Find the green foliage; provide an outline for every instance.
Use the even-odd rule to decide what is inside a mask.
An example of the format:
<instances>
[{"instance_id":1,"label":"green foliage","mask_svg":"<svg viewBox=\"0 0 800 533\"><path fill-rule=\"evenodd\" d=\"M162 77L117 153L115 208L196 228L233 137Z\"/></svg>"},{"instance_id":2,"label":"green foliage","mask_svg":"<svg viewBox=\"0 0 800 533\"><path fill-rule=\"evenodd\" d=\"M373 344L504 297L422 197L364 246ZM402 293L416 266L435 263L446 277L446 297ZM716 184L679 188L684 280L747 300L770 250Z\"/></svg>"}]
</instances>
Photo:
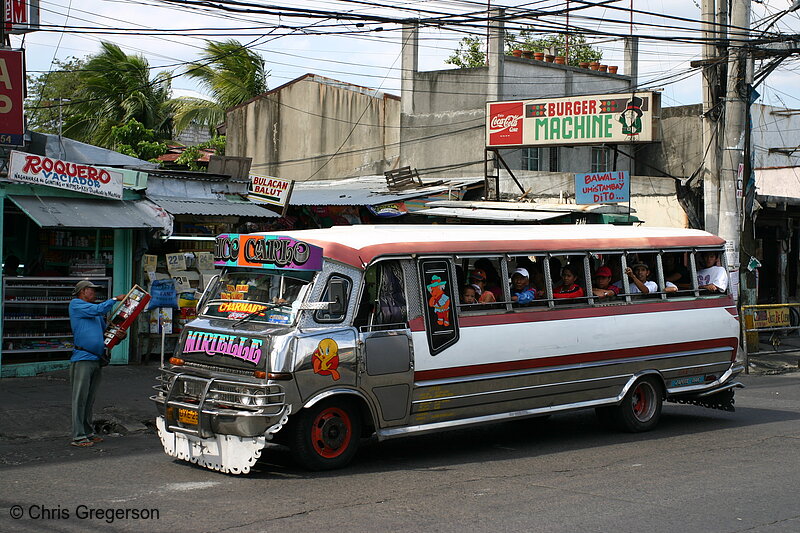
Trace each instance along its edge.
<instances>
[{"instance_id":1,"label":"green foliage","mask_svg":"<svg viewBox=\"0 0 800 533\"><path fill-rule=\"evenodd\" d=\"M179 165L183 165L192 171L207 171L206 167L196 161L203 156L203 150L213 149L216 155L224 155L225 151L225 144L226 140L225 136L215 136L210 140L195 146L188 146L175 162Z\"/></svg>"},{"instance_id":2,"label":"green foliage","mask_svg":"<svg viewBox=\"0 0 800 533\"><path fill-rule=\"evenodd\" d=\"M153 160L167 151L167 145L157 140L154 130L145 128L141 123L134 119L130 119L125 125L112 127L111 135L113 143L113 149L121 153L146 160Z\"/></svg>"},{"instance_id":3,"label":"green foliage","mask_svg":"<svg viewBox=\"0 0 800 533\"><path fill-rule=\"evenodd\" d=\"M101 42L101 52L90 57L78 76L78 86L71 107L72 114L65 122L63 131L66 136L102 147L112 148L115 142L112 133L114 127L124 125L131 119L138 121L144 128L153 130L157 140L171 139L171 111L167 103L171 89L169 73L160 71L151 80L149 64L143 56L127 55L118 45L108 42Z\"/></svg>"},{"instance_id":4,"label":"green foliage","mask_svg":"<svg viewBox=\"0 0 800 533\"><path fill-rule=\"evenodd\" d=\"M85 60L72 57L65 61L55 60L50 72L27 76L28 95L24 104L29 129L43 133L57 134L59 130L59 121L63 121L72 114L68 100L75 100L75 95L80 87L80 71L85 67ZM62 107L59 113L59 103Z\"/></svg>"},{"instance_id":5,"label":"green foliage","mask_svg":"<svg viewBox=\"0 0 800 533\"><path fill-rule=\"evenodd\" d=\"M482 40L478 37L465 37L460 41L458 49L444 62L453 65L459 68L469 68L482 67L486 65L486 56L482 49Z\"/></svg>"},{"instance_id":6,"label":"green foliage","mask_svg":"<svg viewBox=\"0 0 800 533\"><path fill-rule=\"evenodd\" d=\"M540 34L531 29L524 29L516 36L507 36L506 43L506 53L510 54L513 49L518 49L528 51L549 53L552 49L556 56L565 55L567 41L565 34L554 34L538 37ZM579 34L569 35L569 56L566 62L570 65L577 66L582 62L600 61L602 57L602 51L594 49L591 45L587 44L585 36Z\"/></svg>"},{"instance_id":7,"label":"green foliage","mask_svg":"<svg viewBox=\"0 0 800 533\"><path fill-rule=\"evenodd\" d=\"M267 91L267 78L269 74L265 67L265 62L261 56L245 47L234 39L221 42L208 41L200 59L189 64L186 69L187 76L196 80L210 95L211 99L185 97L173 99L170 103L175 115L175 128L179 133L193 123L206 127L213 133L215 127L226 120L226 110L253 98Z\"/></svg>"}]
</instances>

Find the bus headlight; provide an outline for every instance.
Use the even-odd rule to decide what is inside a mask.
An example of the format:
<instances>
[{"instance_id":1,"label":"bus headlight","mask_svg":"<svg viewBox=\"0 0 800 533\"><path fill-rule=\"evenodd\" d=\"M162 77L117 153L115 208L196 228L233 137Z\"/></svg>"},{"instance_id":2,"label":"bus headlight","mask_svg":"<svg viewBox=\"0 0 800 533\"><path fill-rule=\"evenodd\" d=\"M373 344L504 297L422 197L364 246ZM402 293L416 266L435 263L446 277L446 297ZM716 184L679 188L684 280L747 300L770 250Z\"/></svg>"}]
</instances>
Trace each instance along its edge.
<instances>
[{"instance_id":1,"label":"bus headlight","mask_svg":"<svg viewBox=\"0 0 800 533\"><path fill-rule=\"evenodd\" d=\"M242 389L242 393L240 396L240 400L241 404L246 405L250 405L253 400L252 396L251 396L254 392L249 389L244 389L243 391Z\"/></svg>"}]
</instances>

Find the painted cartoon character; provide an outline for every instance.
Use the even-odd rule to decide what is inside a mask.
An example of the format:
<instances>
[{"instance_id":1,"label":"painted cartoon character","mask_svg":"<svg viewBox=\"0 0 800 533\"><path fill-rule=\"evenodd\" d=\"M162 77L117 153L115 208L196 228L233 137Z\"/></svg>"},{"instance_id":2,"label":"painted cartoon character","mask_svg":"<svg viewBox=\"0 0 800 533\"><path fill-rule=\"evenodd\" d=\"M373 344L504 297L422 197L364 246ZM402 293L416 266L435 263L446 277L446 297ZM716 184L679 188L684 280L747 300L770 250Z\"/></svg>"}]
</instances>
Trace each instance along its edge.
<instances>
[{"instance_id":1,"label":"painted cartoon character","mask_svg":"<svg viewBox=\"0 0 800 533\"><path fill-rule=\"evenodd\" d=\"M314 373L324 376L331 375L334 381L341 379L337 369L339 364L338 349L337 343L333 339L327 338L321 340L313 353L313 365Z\"/></svg>"},{"instance_id":2,"label":"painted cartoon character","mask_svg":"<svg viewBox=\"0 0 800 533\"><path fill-rule=\"evenodd\" d=\"M431 283L426 286L431 296L428 302L429 307L433 307L437 317L437 323L441 326L449 326L450 298L443 292L447 282L442 280L438 275L431 276Z\"/></svg>"},{"instance_id":3,"label":"painted cartoon character","mask_svg":"<svg viewBox=\"0 0 800 533\"><path fill-rule=\"evenodd\" d=\"M643 99L639 97L633 96L627 103L625 111L622 112L617 121L622 124L622 133L631 136L637 136L642 130L642 123L641 118L643 115L641 108L643 103Z\"/></svg>"}]
</instances>

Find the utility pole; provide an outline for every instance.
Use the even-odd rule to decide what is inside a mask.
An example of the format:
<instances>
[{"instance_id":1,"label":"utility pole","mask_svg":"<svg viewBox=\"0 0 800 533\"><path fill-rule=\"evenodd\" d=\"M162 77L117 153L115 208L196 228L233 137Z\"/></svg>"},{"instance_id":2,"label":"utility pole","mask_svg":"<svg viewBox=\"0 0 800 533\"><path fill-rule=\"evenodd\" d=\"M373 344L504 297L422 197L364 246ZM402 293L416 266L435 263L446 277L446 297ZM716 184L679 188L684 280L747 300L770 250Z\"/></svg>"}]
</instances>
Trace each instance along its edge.
<instances>
[{"instance_id":1,"label":"utility pole","mask_svg":"<svg viewBox=\"0 0 800 533\"><path fill-rule=\"evenodd\" d=\"M719 202L719 228L718 233L726 242L726 256L728 260L728 266L731 271L738 271L740 262L739 256L741 235L741 222L740 201L737 197L737 181L742 179L746 136L745 135L747 109L750 104L748 87L746 77L747 65L750 52L748 48L750 20L750 0L732 0L729 35L727 85L724 116L725 125L722 149L722 167L720 173Z\"/></svg>"},{"instance_id":2,"label":"utility pole","mask_svg":"<svg viewBox=\"0 0 800 533\"><path fill-rule=\"evenodd\" d=\"M715 0L703 0L701 16L704 42L703 47L703 62L702 89L703 97L702 130L702 146L703 168L701 175L703 181L704 215L704 230L714 233L718 233L719 213L719 174L718 129L720 111L717 107L719 91L719 57L715 43L719 42L720 38L717 28L725 27L716 25Z\"/></svg>"}]
</instances>

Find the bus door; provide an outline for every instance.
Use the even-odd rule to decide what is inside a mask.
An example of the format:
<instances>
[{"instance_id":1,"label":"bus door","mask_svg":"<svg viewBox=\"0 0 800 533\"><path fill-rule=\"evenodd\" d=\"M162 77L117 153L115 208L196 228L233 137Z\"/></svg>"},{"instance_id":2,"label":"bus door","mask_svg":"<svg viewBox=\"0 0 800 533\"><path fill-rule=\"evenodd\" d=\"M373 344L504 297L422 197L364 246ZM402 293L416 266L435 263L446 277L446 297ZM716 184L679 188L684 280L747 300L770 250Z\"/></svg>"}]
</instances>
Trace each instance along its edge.
<instances>
[{"instance_id":1,"label":"bus door","mask_svg":"<svg viewBox=\"0 0 800 533\"><path fill-rule=\"evenodd\" d=\"M359 384L361 389L371 396L374 403L379 406L382 427L404 424L409 416L411 388L413 381L413 357L410 328L408 322L408 311L405 282L402 265L399 260L377 262L366 270L361 299L354 324L358 331L361 354L359 361Z\"/></svg>"}]
</instances>

